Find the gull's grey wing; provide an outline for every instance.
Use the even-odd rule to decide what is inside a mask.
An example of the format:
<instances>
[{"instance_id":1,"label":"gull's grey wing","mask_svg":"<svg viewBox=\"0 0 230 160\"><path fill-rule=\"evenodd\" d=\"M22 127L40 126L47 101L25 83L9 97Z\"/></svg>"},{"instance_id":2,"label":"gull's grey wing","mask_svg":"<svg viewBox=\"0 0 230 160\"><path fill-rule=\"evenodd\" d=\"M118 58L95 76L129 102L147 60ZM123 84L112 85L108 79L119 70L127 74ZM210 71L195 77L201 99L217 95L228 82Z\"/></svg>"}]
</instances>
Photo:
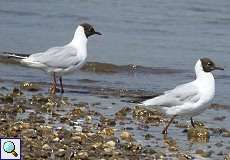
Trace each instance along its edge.
<instances>
[{"instance_id":1,"label":"gull's grey wing","mask_svg":"<svg viewBox=\"0 0 230 160\"><path fill-rule=\"evenodd\" d=\"M28 57L26 61L29 62L40 63L49 67L60 68L67 68L71 66L76 65L80 62L80 60L77 55L77 49L73 47L69 46L64 46L62 47L56 47L48 49L46 52L44 52L33 54Z\"/></svg>"},{"instance_id":2,"label":"gull's grey wing","mask_svg":"<svg viewBox=\"0 0 230 160\"><path fill-rule=\"evenodd\" d=\"M178 86L175 88L171 90L164 92L164 94L159 96L152 99L147 100L143 102L142 103L142 104L147 105L158 105L168 107L180 105L182 105L185 103L196 103L200 98L199 90L192 82L190 83L189 83Z\"/></svg>"}]
</instances>

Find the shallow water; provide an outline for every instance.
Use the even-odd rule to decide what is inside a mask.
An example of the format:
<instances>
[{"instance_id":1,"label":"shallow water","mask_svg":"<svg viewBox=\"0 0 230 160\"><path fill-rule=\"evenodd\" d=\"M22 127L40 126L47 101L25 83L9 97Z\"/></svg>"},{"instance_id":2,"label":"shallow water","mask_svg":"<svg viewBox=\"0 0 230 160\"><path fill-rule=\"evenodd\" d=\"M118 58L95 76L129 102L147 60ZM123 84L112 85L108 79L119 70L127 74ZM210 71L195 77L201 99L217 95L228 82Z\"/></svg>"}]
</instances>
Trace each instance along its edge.
<instances>
[{"instance_id":1,"label":"shallow water","mask_svg":"<svg viewBox=\"0 0 230 160\"><path fill-rule=\"evenodd\" d=\"M67 91L66 95L80 97L76 100L82 100L91 103L95 101L103 101L102 106L97 106L96 110L103 111L103 107L110 107L104 112L114 114L123 105L133 105L126 102L121 102L121 98L97 99L97 94L101 88L107 88L121 90L144 91L146 94L150 92L156 93L160 93L167 89L172 88L179 84L191 81L194 77L194 65L197 59L201 57L209 57L215 60L216 63L224 67L225 71L215 72L216 80L216 95L213 102L216 103L230 105L229 97L230 73L229 57L230 27L230 2L226 0L217 1L213 0L206 1L190 0L185 1L177 0L172 1L168 0L162 1L158 0L150 1L125 0L127 1L118 0L113 2L104 0L94 1L65 0L61 1L52 0L48 1L24 0L19 1L15 0L0 0L0 51L28 54L39 52L47 49L52 46L58 46L69 42L73 36L76 27L79 23L88 22L94 25L97 30L102 32L104 36L95 36L90 39L88 45L88 61L97 67L88 67L74 74L64 77L64 81ZM47 94L50 77L45 74L41 71L10 64L0 64L0 85L9 87L18 86L19 81L25 81L40 82L46 86L42 92ZM202 120L210 127L221 127L229 129L229 110L208 110L196 118ZM172 133L180 142L181 146L190 147L184 133L178 132L178 128L173 128ZM212 121L216 114L219 116L227 116L225 120L220 122ZM211 139L210 145L214 145L216 140L220 142L222 137L218 137ZM148 132L158 132L161 128L153 129ZM111 106L110 101L116 102L117 106ZM100 68L93 73L93 68ZM207 147L207 144L203 144L203 148ZM141 134L136 131L137 136ZM96 91L91 91L93 87Z\"/></svg>"}]
</instances>

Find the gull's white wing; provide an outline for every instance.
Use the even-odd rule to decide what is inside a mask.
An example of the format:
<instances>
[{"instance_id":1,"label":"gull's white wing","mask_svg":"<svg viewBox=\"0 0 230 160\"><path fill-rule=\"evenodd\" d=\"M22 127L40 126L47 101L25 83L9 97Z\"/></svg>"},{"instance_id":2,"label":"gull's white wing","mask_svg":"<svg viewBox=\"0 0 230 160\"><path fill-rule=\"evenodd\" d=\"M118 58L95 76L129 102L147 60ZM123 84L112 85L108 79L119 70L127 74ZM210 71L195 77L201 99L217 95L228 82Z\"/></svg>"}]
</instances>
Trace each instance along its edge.
<instances>
[{"instance_id":1,"label":"gull's white wing","mask_svg":"<svg viewBox=\"0 0 230 160\"><path fill-rule=\"evenodd\" d=\"M182 105L186 103L194 103L198 102L200 98L199 89L195 86L193 82L192 82L190 83L189 83L178 86L175 88L171 90L164 92L164 94L154 98L142 102L142 104L147 106L150 105L156 105L168 107L177 106Z\"/></svg>"},{"instance_id":2,"label":"gull's white wing","mask_svg":"<svg viewBox=\"0 0 230 160\"><path fill-rule=\"evenodd\" d=\"M30 55L29 57L23 60L24 62L32 64L38 64L37 66L42 65L47 67L60 68L67 68L74 65L77 65L80 61L79 57L77 55L77 49L73 47L67 45L67 46L60 47L56 47L48 49L47 51Z\"/></svg>"}]
</instances>

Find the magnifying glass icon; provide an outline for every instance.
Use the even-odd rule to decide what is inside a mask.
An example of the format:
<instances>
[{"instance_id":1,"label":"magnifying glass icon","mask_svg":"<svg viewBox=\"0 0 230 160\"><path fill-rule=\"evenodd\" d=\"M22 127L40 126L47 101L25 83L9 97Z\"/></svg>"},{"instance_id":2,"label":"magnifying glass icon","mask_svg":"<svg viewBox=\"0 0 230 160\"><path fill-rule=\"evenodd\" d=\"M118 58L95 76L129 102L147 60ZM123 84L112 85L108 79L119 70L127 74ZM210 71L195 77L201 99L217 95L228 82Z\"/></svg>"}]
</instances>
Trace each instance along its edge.
<instances>
[{"instance_id":1,"label":"magnifying glass icon","mask_svg":"<svg viewBox=\"0 0 230 160\"><path fill-rule=\"evenodd\" d=\"M9 141L8 141L3 144L3 148L6 153L10 153L14 155L16 158L18 155L15 150L15 146L13 142Z\"/></svg>"}]
</instances>

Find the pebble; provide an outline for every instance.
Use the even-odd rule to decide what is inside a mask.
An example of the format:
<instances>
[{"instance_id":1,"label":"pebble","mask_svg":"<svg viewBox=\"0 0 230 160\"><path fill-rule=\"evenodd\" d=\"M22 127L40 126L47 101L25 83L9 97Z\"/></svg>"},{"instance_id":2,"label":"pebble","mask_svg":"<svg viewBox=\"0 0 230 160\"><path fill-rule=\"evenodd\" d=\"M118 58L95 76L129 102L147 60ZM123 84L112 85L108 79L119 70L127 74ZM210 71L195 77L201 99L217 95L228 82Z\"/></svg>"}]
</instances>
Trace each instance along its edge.
<instances>
[{"instance_id":1,"label":"pebble","mask_svg":"<svg viewBox=\"0 0 230 160\"><path fill-rule=\"evenodd\" d=\"M116 144L114 141L109 141L107 142L103 145L106 149L106 147L110 148L114 148Z\"/></svg>"},{"instance_id":2,"label":"pebble","mask_svg":"<svg viewBox=\"0 0 230 160\"><path fill-rule=\"evenodd\" d=\"M50 150L51 148L48 144L44 144L42 147L42 149L46 150Z\"/></svg>"},{"instance_id":3,"label":"pebble","mask_svg":"<svg viewBox=\"0 0 230 160\"><path fill-rule=\"evenodd\" d=\"M83 128L80 126L74 126L75 131L80 132L82 132Z\"/></svg>"},{"instance_id":4,"label":"pebble","mask_svg":"<svg viewBox=\"0 0 230 160\"><path fill-rule=\"evenodd\" d=\"M122 131L121 135L120 136L122 140L131 141L133 139L131 134L130 133L126 131Z\"/></svg>"},{"instance_id":5,"label":"pebble","mask_svg":"<svg viewBox=\"0 0 230 160\"><path fill-rule=\"evenodd\" d=\"M59 149L55 155L59 157L63 157L65 154L65 149L61 149L63 148Z\"/></svg>"},{"instance_id":6,"label":"pebble","mask_svg":"<svg viewBox=\"0 0 230 160\"><path fill-rule=\"evenodd\" d=\"M83 159L87 159L88 157L88 153L84 151L82 151L77 154L78 158Z\"/></svg>"}]
</instances>

